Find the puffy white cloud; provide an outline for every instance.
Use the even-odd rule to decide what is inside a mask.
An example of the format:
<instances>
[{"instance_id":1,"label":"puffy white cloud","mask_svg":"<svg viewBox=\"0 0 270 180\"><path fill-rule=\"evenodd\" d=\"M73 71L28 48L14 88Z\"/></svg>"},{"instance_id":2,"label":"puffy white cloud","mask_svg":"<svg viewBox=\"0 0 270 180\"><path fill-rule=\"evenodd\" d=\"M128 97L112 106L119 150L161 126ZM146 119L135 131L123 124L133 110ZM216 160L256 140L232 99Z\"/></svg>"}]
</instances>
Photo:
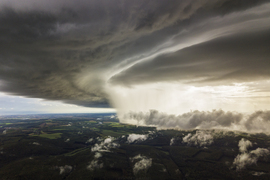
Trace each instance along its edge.
<instances>
[{"instance_id":1,"label":"puffy white cloud","mask_svg":"<svg viewBox=\"0 0 270 180\"><path fill-rule=\"evenodd\" d=\"M103 156L102 155L102 154L98 152L94 154L96 155L94 157L97 159Z\"/></svg>"},{"instance_id":2,"label":"puffy white cloud","mask_svg":"<svg viewBox=\"0 0 270 180\"><path fill-rule=\"evenodd\" d=\"M238 154L234 160L233 165L234 166L236 167L236 170L241 170L245 168L247 166L254 164L256 164L259 158L261 157L265 157L269 155L270 153L268 149L262 148L258 148L255 150L251 150L253 151L248 152L247 148L252 146L252 144L250 141L243 139L242 138L239 142L239 148L240 154Z\"/></svg>"},{"instance_id":3,"label":"puffy white cloud","mask_svg":"<svg viewBox=\"0 0 270 180\"><path fill-rule=\"evenodd\" d=\"M252 147L252 143L248 140L245 140L243 137L239 142L238 147L239 145L239 151L242 153L247 152L248 148L251 147Z\"/></svg>"},{"instance_id":4,"label":"puffy white cloud","mask_svg":"<svg viewBox=\"0 0 270 180\"><path fill-rule=\"evenodd\" d=\"M115 148L120 146L119 145L117 142L114 142L115 138L114 137L110 137L109 135L109 137L105 139L99 143L96 143L91 149L92 152L98 151L102 152L103 151L108 151L106 152L110 151L111 148Z\"/></svg>"},{"instance_id":5,"label":"puffy white cloud","mask_svg":"<svg viewBox=\"0 0 270 180\"><path fill-rule=\"evenodd\" d=\"M146 135L142 134L129 134L127 138L128 143L132 143L136 141L145 141L148 137L147 133Z\"/></svg>"},{"instance_id":6,"label":"puffy white cloud","mask_svg":"<svg viewBox=\"0 0 270 180\"><path fill-rule=\"evenodd\" d=\"M255 150L250 151L250 153L255 155L258 156L267 156L269 154L269 150L264 148L258 148Z\"/></svg>"},{"instance_id":7,"label":"puffy white cloud","mask_svg":"<svg viewBox=\"0 0 270 180\"><path fill-rule=\"evenodd\" d=\"M134 164L133 169L134 174L138 174L141 171L147 171L152 165L152 158L149 158L145 156L141 156L140 154L132 158L130 158L132 162L136 161L138 161Z\"/></svg>"},{"instance_id":8,"label":"puffy white cloud","mask_svg":"<svg viewBox=\"0 0 270 180\"><path fill-rule=\"evenodd\" d=\"M68 165L64 165L66 166L61 166L59 167L60 173L61 174L68 173L72 170L72 166Z\"/></svg>"},{"instance_id":9,"label":"puffy white cloud","mask_svg":"<svg viewBox=\"0 0 270 180\"><path fill-rule=\"evenodd\" d=\"M181 142L186 143L189 145L193 145L202 147L203 146L211 145L214 141L213 137L209 132L203 131L196 131L196 134L193 135L190 133L184 137L183 136L183 141Z\"/></svg>"},{"instance_id":10,"label":"puffy white cloud","mask_svg":"<svg viewBox=\"0 0 270 180\"><path fill-rule=\"evenodd\" d=\"M40 143L36 142L31 143L35 145L40 145Z\"/></svg>"},{"instance_id":11,"label":"puffy white cloud","mask_svg":"<svg viewBox=\"0 0 270 180\"><path fill-rule=\"evenodd\" d=\"M101 163L97 160L92 160L94 161L91 161L89 165L88 164L87 169L93 171L94 169L98 169L103 168L103 163Z\"/></svg>"},{"instance_id":12,"label":"puffy white cloud","mask_svg":"<svg viewBox=\"0 0 270 180\"><path fill-rule=\"evenodd\" d=\"M170 146L174 144L176 139L174 138L173 137L170 141Z\"/></svg>"},{"instance_id":13,"label":"puffy white cloud","mask_svg":"<svg viewBox=\"0 0 270 180\"><path fill-rule=\"evenodd\" d=\"M102 154L98 152L96 152L94 156L94 158L89 164L87 167L87 169L93 171L94 169L98 169L103 168L104 165L103 164L99 159L101 156L102 158Z\"/></svg>"},{"instance_id":14,"label":"puffy white cloud","mask_svg":"<svg viewBox=\"0 0 270 180\"><path fill-rule=\"evenodd\" d=\"M89 139L85 142L86 144L89 143L93 142L94 140L95 139L91 138Z\"/></svg>"},{"instance_id":15,"label":"puffy white cloud","mask_svg":"<svg viewBox=\"0 0 270 180\"><path fill-rule=\"evenodd\" d=\"M247 153L245 153L241 154L237 155L237 156L234 160L233 164L235 165L237 170L239 170L243 169L248 165L255 164L257 162L257 158L255 157L251 157L251 154Z\"/></svg>"}]
</instances>

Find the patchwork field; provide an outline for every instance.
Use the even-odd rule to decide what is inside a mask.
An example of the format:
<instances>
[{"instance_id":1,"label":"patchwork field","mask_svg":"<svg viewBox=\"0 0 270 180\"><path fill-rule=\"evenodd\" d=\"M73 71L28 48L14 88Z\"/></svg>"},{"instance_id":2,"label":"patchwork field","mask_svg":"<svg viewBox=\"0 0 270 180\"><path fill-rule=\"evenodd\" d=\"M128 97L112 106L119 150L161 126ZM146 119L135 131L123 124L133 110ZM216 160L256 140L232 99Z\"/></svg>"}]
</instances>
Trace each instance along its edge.
<instances>
[{"instance_id":1,"label":"patchwork field","mask_svg":"<svg viewBox=\"0 0 270 180\"><path fill-rule=\"evenodd\" d=\"M270 146L270 137L264 134L249 134L234 132L225 132L203 131L196 130L190 131L162 130L157 130L152 127L142 127L118 123L118 119L99 115L85 115L81 117L46 117L23 119L1 118L0 139L0 174L1 180L31 179L35 180L40 179L65 179L69 180L76 179L173 179L177 180L184 179L270 179L270 163L269 154L262 156L257 156L256 163L246 164L241 170L234 162L237 156L243 155L239 150L239 142L243 139L243 143L249 141L253 144L251 145L246 153L254 160L253 149L258 151L262 149L266 152ZM200 139L201 136L209 138Z\"/></svg>"}]
</instances>

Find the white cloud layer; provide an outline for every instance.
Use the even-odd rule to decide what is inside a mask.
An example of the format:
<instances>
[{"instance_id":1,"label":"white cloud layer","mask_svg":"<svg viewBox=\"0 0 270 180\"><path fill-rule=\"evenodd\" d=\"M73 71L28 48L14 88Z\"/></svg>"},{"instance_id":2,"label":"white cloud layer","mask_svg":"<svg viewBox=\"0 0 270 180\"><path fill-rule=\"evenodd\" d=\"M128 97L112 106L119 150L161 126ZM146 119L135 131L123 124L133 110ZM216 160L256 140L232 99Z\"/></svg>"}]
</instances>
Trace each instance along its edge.
<instances>
[{"instance_id":1,"label":"white cloud layer","mask_svg":"<svg viewBox=\"0 0 270 180\"><path fill-rule=\"evenodd\" d=\"M192 111L181 115L177 115L171 114L171 115L154 110L150 110L149 112L132 112L125 114L122 118L127 122L131 122L138 125L155 126L159 128L184 129L217 129L230 130L245 131L250 133L261 132L265 133L269 133L270 127L270 111L257 111L251 114L244 114L230 111L226 112L222 110L202 111Z\"/></svg>"}]
</instances>

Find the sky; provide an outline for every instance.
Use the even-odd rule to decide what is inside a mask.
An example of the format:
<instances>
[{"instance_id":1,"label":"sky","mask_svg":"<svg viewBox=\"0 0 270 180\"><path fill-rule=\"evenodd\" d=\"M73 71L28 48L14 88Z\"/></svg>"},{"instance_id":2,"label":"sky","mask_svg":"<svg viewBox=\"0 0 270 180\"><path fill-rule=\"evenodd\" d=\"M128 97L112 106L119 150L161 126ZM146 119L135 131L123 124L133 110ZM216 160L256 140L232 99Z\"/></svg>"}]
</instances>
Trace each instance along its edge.
<instances>
[{"instance_id":1,"label":"sky","mask_svg":"<svg viewBox=\"0 0 270 180\"><path fill-rule=\"evenodd\" d=\"M270 58L270 0L158 0L152 1L138 0L134 1L114 0L38 0L0 0L0 114L54 112L117 112L122 122L132 122L127 114L158 112L177 116L191 112L205 112L213 114L214 110L246 114L251 114L260 111L267 113L270 108Z\"/></svg>"}]
</instances>

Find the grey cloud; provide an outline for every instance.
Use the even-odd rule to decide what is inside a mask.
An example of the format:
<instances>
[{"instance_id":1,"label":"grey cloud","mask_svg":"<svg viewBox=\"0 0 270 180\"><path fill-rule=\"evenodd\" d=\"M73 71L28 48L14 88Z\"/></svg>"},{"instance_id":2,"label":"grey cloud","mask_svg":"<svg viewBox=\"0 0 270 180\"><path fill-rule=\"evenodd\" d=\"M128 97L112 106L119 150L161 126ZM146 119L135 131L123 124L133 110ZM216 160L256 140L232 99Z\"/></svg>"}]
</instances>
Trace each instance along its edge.
<instances>
[{"instance_id":1,"label":"grey cloud","mask_svg":"<svg viewBox=\"0 0 270 180\"><path fill-rule=\"evenodd\" d=\"M158 82L179 81L187 84L196 85L210 85L229 84L239 82L247 82L257 80L269 79L270 75L268 69L270 68L268 63L270 54L268 50L270 47L270 30L264 30L259 33L257 32L248 32L219 38L188 47L170 54L161 55L151 60L141 62L118 74L111 79L111 82L123 85L133 85L147 83Z\"/></svg>"},{"instance_id":2,"label":"grey cloud","mask_svg":"<svg viewBox=\"0 0 270 180\"><path fill-rule=\"evenodd\" d=\"M104 86L107 80L104 76L112 72L137 59L125 62L126 57L145 56L148 52L153 51L165 40L178 33L190 24L195 24L201 19L237 11L241 11L266 1L247 1L233 0L212 1L208 0L202 1L197 0L187 1L122 1L118 0L112 1L87 1L83 0L75 1L37 1L28 0L22 1L12 0L0 2L0 78L1 82L0 90L11 94L44 99L58 100L83 106L102 107L109 107L109 101ZM116 81L124 83L128 80L118 77ZM131 81L135 80L130 78L132 73L127 74ZM154 73L149 71L149 76ZM161 78L170 76L166 75Z\"/></svg>"},{"instance_id":3,"label":"grey cloud","mask_svg":"<svg viewBox=\"0 0 270 180\"><path fill-rule=\"evenodd\" d=\"M177 115L171 115L154 110L152 110L148 112L131 112L123 115L122 119L126 121L131 120L135 120L138 124L143 125L150 125L155 126L159 128L184 129L217 129L232 130L245 131L251 133L261 132L269 134L270 124L269 111L258 111L251 114L243 114L235 112L226 112L222 110L204 111L193 111L176 116Z\"/></svg>"},{"instance_id":4,"label":"grey cloud","mask_svg":"<svg viewBox=\"0 0 270 180\"><path fill-rule=\"evenodd\" d=\"M270 127L269 128L270 116L270 111L258 111L250 115L245 123L245 128L246 126L247 130L253 130L251 129L258 130L264 129L262 130L267 131ZM260 120L260 123L258 123L258 120Z\"/></svg>"}]
</instances>

